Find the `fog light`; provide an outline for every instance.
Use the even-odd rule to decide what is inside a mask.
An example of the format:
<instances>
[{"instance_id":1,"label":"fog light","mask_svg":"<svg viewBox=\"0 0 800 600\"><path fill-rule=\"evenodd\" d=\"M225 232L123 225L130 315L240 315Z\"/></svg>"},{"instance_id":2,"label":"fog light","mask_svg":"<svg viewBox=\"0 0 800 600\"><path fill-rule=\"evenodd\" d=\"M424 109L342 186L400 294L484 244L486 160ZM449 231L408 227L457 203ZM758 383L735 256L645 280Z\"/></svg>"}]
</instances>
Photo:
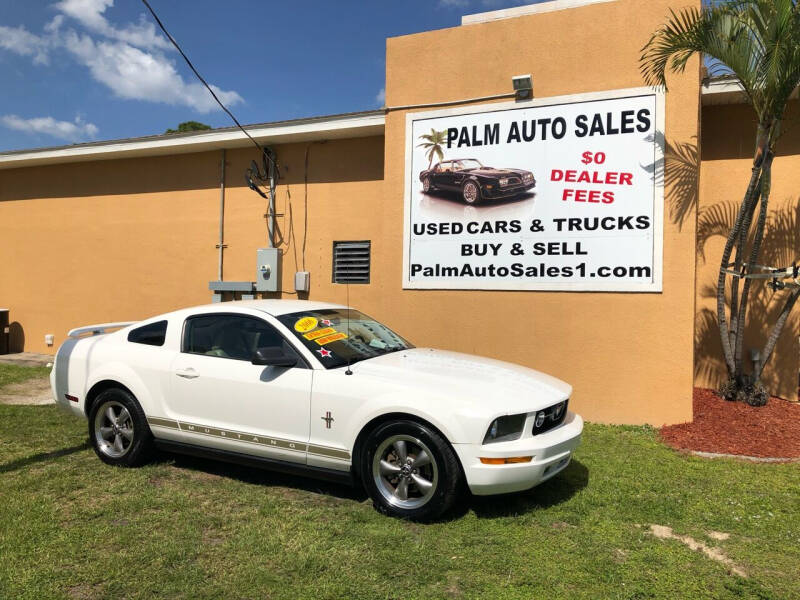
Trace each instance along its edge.
<instances>
[{"instance_id":1,"label":"fog light","mask_svg":"<svg viewBox=\"0 0 800 600\"><path fill-rule=\"evenodd\" d=\"M546 416L546 415L545 411L539 411L536 416L534 425L536 428L540 428L544 423Z\"/></svg>"}]
</instances>

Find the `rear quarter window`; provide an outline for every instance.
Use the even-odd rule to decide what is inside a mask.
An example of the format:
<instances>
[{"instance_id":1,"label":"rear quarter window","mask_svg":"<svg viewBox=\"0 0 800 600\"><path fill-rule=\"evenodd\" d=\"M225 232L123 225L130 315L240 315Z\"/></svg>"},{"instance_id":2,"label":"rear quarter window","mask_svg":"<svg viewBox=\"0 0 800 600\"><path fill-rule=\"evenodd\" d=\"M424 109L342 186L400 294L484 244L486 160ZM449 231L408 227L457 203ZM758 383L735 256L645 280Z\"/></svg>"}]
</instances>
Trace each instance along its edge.
<instances>
[{"instance_id":1,"label":"rear quarter window","mask_svg":"<svg viewBox=\"0 0 800 600\"><path fill-rule=\"evenodd\" d=\"M154 346L163 346L165 339L167 327L167 321L163 320L136 328L130 331L127 338L129 342Z\"/></svg>"}]
</instances>

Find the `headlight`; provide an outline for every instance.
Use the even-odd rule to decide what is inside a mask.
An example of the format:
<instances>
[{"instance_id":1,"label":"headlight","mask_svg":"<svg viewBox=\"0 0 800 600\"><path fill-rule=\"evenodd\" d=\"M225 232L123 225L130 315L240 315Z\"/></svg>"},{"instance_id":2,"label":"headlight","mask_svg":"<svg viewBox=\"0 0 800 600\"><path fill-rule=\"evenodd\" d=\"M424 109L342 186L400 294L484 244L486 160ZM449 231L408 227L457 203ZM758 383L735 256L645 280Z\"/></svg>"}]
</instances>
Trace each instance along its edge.
<instances>
[{"instance_id":1,"label":"headlight","mask_svg":"<svg viewBox=\"0 0 800 600\"><path fill-rule=\"evenodd\" d=\"M531 173L527 173L523 175L524 180L528 180L528 181L533 179L533 174Z\"/></svg>"},{"instance_id":2,"label":"headlight","mask_svg":"<svg viewBox=\"0 0 800 600\"><path fill-rule=\"evenodd\" d=\"M565 418L567 411L568 400L566 400L542 410L537 411L534 420L532 431L533 436L546 431L559 425Z\"/></svg>"},{"instance_id":3,"label":"headlight","mask_svg":"<svg viewBox=\"0 0 800 600\"><path fill-rule=\"evenodd\" d=\"M502 188L502 186L507 186L509 182L509 179L507 178L502 178L500 179L499 180L499 184Z\"/></svg>"},{"instance_id":4,"label":"headlight","mask_svg":"<svg viewBox=\"0 0 800 600\"><path fill-rule=\"evenodd\" d=\"M483 442L484 444L491 443L509 441L519 439L523 430L527 416L524 412L523 414L504 416L494 420L490 425L487 431Z\"/></svg>"}]
</instances>

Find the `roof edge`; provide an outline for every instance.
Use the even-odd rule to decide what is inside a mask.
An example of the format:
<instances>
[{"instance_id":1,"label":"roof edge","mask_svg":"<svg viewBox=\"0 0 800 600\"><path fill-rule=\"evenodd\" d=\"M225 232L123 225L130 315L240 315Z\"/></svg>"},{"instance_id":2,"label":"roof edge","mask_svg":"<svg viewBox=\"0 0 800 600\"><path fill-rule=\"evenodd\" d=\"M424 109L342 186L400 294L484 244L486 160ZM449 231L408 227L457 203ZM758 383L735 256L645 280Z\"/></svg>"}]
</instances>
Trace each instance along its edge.
<instances>
[{"instance_id":1,"label":"roof edge","mask_svg":"<svg viewBox=\"0 0 800 600\"><path fill-rule=\"evenodd\" d=\"M199 152L212 150L245 147L252 143L238 127L230 127L209 130L92 142L65 146L13 151L0 153L0 169L85 161ZM384 134L385 110L376 110L248 125L243 128L260 143L271 144L321 140L365 137Z\"/></svg>"},{"instance_id":2,"label":"roof edge","mask_svg":"<svg viewBox=\"0 0 800 600\"><path fill-rule=\"evenodd\" d=\"M518 17L523 16L557 11L575 8L593 4L613 2L617 0L548 0L548 1L532 4L486 12L467 15L462 16L461 25L468 25Z\"/></svg>"}]
</instances>

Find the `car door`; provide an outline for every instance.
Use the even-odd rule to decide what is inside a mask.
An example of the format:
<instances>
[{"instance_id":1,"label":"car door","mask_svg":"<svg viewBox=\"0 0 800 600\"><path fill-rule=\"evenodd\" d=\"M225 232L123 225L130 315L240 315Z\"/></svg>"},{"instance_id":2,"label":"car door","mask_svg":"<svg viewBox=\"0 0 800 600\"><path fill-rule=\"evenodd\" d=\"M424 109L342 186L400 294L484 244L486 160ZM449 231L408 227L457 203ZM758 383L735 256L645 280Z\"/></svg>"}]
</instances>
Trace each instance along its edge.
<instances>
[{"instance_id":1,"label":"car door","mask_svg":"<svg viewBox=\"0 0 800 600\"><path fill-rule=\"evenodd\" d=\"M291 343L274 327L262 318L242 314L208 313L190 316L185 320L180 350L170 366L170 393L166 402L170 418L177 420L184 440L190 443L305 464L309 429L310 398L313 372ZM286 353L297 357L298 361L295 367L258 366L250 363L255 350L264 347L279 347Z\"/></svg>"},{"instance_id":2,"label":"car door","mask_svg":"<svg viewBox=\"0 0 800 600\"><path fill-rule=\"evenodd\" d=\"M440 187L444 189L452 189L454 185L453 161L448 161L441 163L441 172L437 176L437 187Z\"/></svg>"}]
</instances>

